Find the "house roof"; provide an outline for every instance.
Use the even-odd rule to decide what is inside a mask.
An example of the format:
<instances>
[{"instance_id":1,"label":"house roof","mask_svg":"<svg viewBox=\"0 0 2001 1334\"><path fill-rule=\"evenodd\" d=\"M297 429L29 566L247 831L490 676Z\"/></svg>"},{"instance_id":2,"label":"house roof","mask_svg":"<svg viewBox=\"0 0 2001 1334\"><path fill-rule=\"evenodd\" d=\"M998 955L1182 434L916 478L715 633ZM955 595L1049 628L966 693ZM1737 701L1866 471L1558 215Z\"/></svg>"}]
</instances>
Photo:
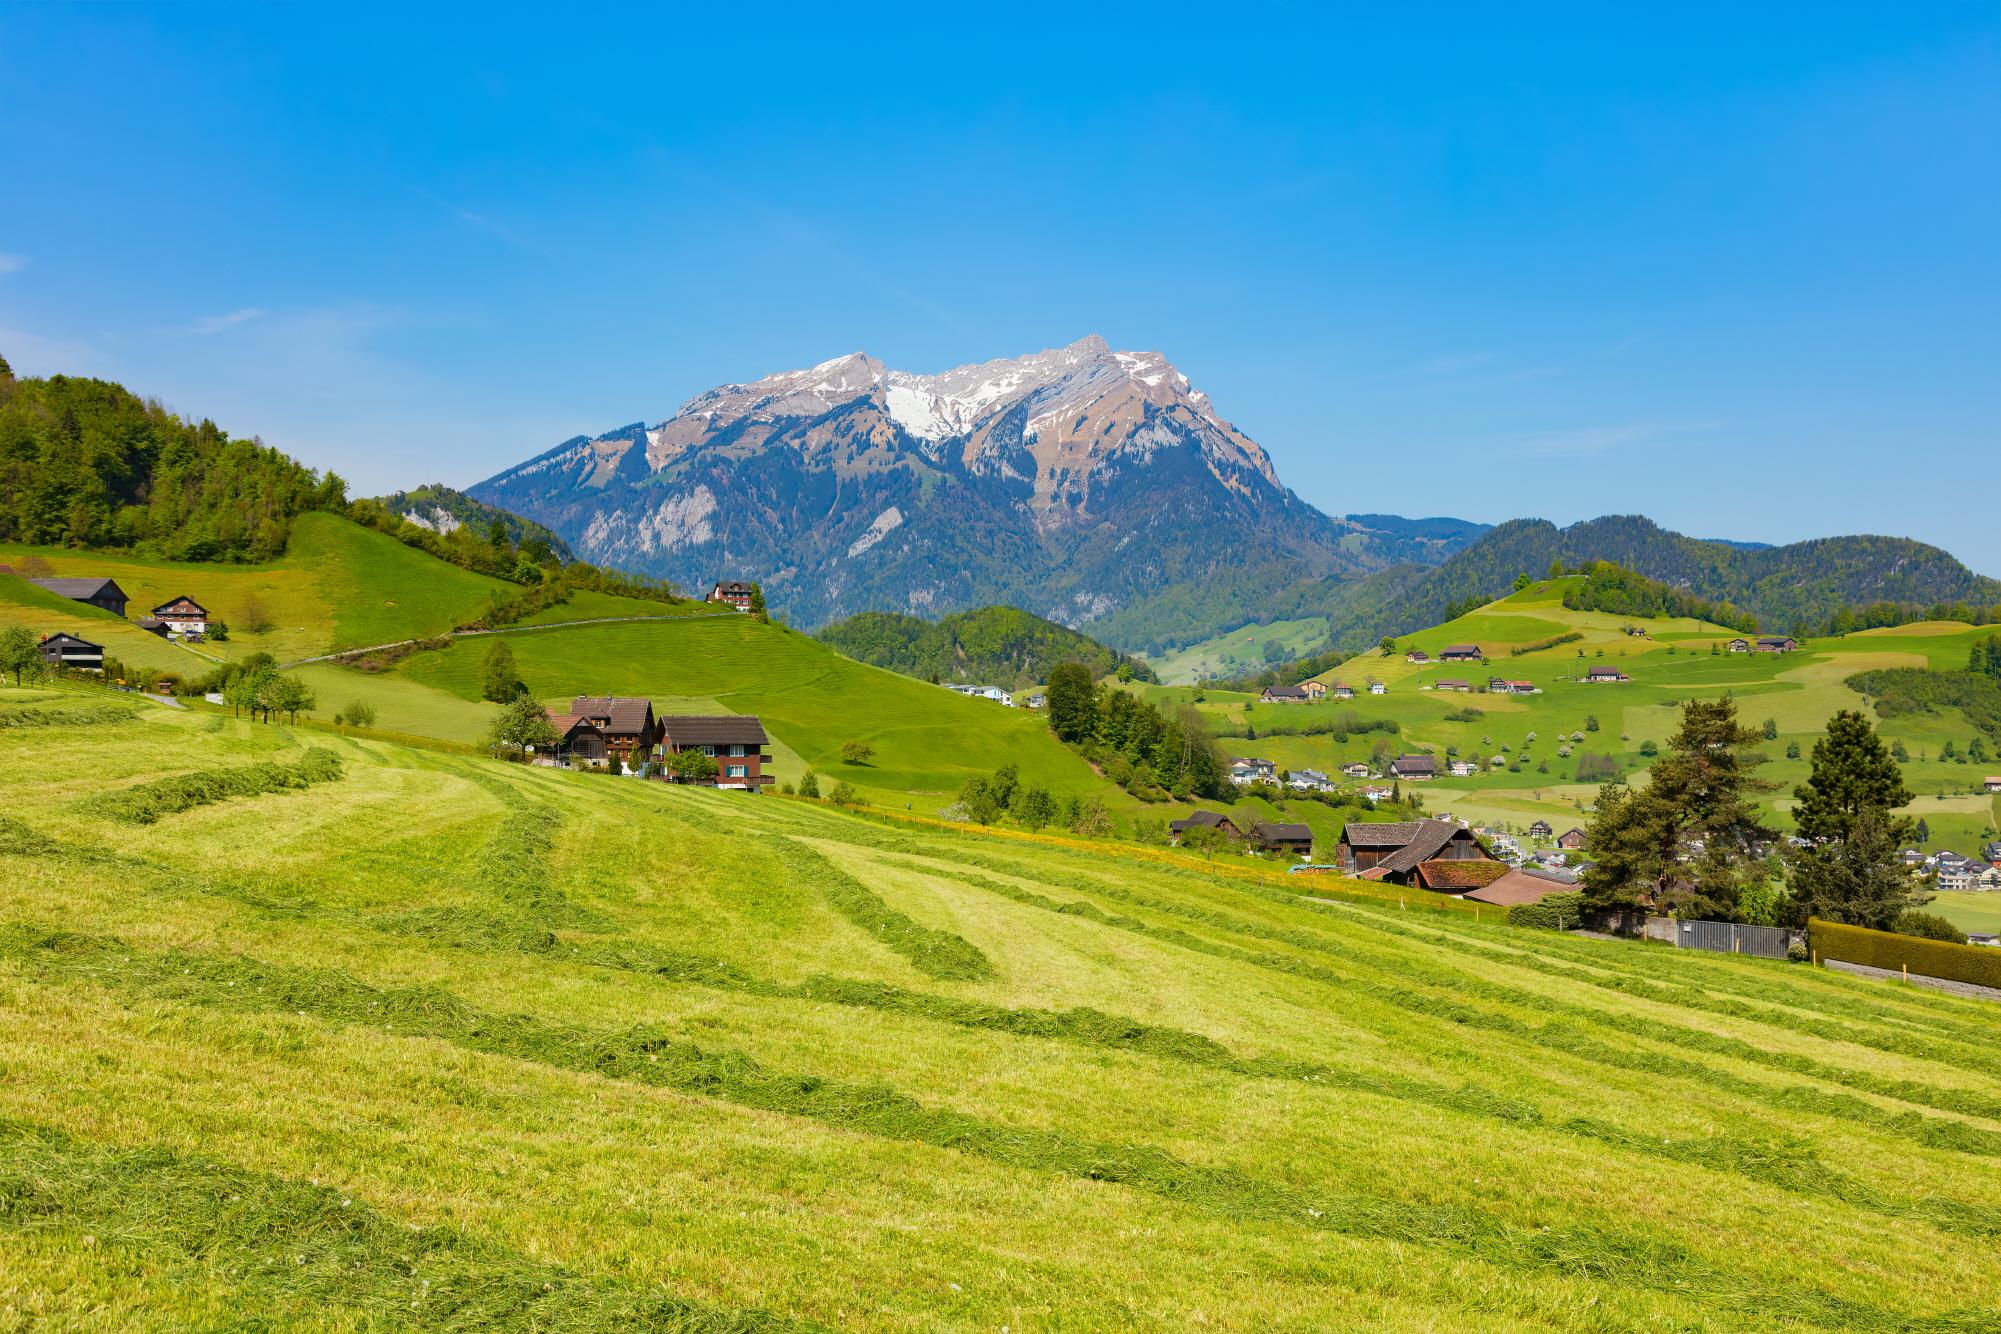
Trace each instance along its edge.
<instances>
[{"instance_id":1,"label":"house roof","mask_svg":"<svg viewBox=\"0 0 2001 1334\"><path fill-rule=\"evenodd\" d=\"M1616 667L1606 666L1594 666L1588 669L1587 675L1599 676L1608 675L1615 676L1623 674Z\"/></svg>"},{"instance_id":2,"label":"house roof","mask_svg":"<svg viewBox=\"0 0 2001 1334\"><path fill-rule=\"evenodd\" d=\"M1415 868L1419 877L1426 886L1435 889L1467 889L1481 887L1504 877L1511 870L1505 863L1489 860L1434 860L1423 861Z\"/></svg>"},{"instance_id":3,"label":"house roof","mask_svg":"<svg viewBox=\"0 0 2001 1334\"><path fill-rule=\"evenodd\" d=\"M746 582L736 581L718 581L711 592L736 593L747 595L752 592L752 585Z\"/></svg>"},{"instance_id":4,"label":"house roof","mask_svg":"<svg viewBox=\"0 0 2001 1334\"><path fill-rule=\"evenodd\" d=\"M1441 655L1469 655L1478 656L1481 651L1477 644L1456 644L1446 646L1440 650Z\"/></svg>"},{"instance_id":5,"label":"house roof","mask_svg":"<svg viewBox=\"0 0 2001 1334\"><path fill-rule=\"evenodd\" d=\"M1253 833L1262 839L1273 841L1290 841L1299 840L1312 841L1312 832L1310 827L1303 823L1261 822L1253 826Z\"/></svg>"},{"instance_id":6,"label":"house roof","mask_svg":"<svg viewBox=\"0 0 2001 1334\"><path fill-rule=\"evenodd\" d=\"M1234 828L1234 824L1224 815L1215 811L1198 810L1187 817L1170 822L1169 829L1177 832L1195 827L1217 828L1227 824Z\"/></svg>"},{"instance_id":7,"label":"house roof","mask_svg":"<svg viewBox=\"0 0 2001 1334\"><path fill-rule=\"evenodd\" d=\"M1384 859L1381 865L1390 870L1407 872L1432 859L1456 836L1463 832L1462 827L1450 821L1437 818L1414 822L1419 828L1403 848Z\"/></svg>"},{"instance_id":8,"label":"house roof","mask_svg":"<svg viewBox=\"0 0 2001 1334\"><path fill-rule=\"evenodd\" d=\"M1275 686L1266 687L1264 693L1273 696L1306 698L1308 694L1305 688L1298 686Z\"/></svg>"},{"instance_id":9,"label":"house roof","mask_svg":"<svg viewBox=\"0 0 2001 1334\"><path fill-rule=\"evenodd\" d=\"M103 646L68 633L59 632L50 635L40 641L41 648L72 646L101 651Z\"/></svg>"},{"instance_id":10,"label":"house roof","mask_svg":"<svg viewBox=\"0 0 2001 1334\"><path fill-rule=\"evenodd\" d=\"M1393 763L1393 767L1399 772L1436 772L1436 763L1434 757L1427 755L1408 755L1398 757Z\"/></svg>"},{"instance_id":11,"label":"house roof","mask_svg":"<svg viewBox=\"0 0 2001 1334\"><path fill-rule=\"evenodd\" d=\"M594 732L599 730L590 718L575 714L559 714L552 711L549 715L549 723L560 736L567 738L581 727Z\"/></svg>"},{"instance_id":12,"label":"house roof","mask_svg":"<svg viewBox=\"0 0 2001 1334\"><path fill-rule=\"evenodd\" d=\"M174 611L181 604L185 603L191 611L206 616L206 609L192 598L182 595L166 602L154 608L152 615L157 616Z\"/></svg>"},{"instance_id":13,"label":"house roof","mask_svg":"<svg viewBox=\"0 0 2001 1334\"><path fill-rule=\"evenodd\" d=\"M1462 897L1468 900L1494 906L1508 907L1534 903L1551 894L1573 891L1576 882L1518 870L1509 870L1487 884L1467 891Z\"/></svg>"},{"instance_id":14,"label":"house roof","mask_svg":"<svg viewBox=\"0 0 2001 1334\"><path fill-rule=\"evenodd\" d=\"M763 745L768 743L768 737L757 715L666 715L657 719L669 741L678 746L721 744Z\"/></svg>"},{"instance_id":15,"label":"house roof","mask_svg":"<svg viewBox=\"0 0 2001 1334\"><path fill-rule=\"evenodd\" d=\"M1572 827L1563 834L1557 837L1562 838L1567 838L1573 835L1583 838L1587 837L1586 831L1579 827Z\"/></svg>"},{"instance_id":16,"label":"house roof","mask_svg":"<svg viewBox=\"0 0 2001 1334\"><path fill-rule=\"evenodd\" d=\"M139 628L150 632L167 628L167 622L155 617L148 616L140 619L135 623Z\"/></svg>"},{"instance_id":17,"label":"house roof","mask_svg":"<svg viewBox=\"0 0 2001 1334\"><path fill-rule=\"evenodd\" d=\"M1350 822L1345 825L1341 839L1352 847L1363 848L1401 847L1407 845L1416 835L1422 825L1433 822L1419 820L1395 822Z\"/></svg>"},{"instance_id":18,"label":"house roof","mask_svg":"<svg viewBox=\"0 0 2001 1334\"><path fill-rule=\"evenodd\" d=\"M636 734L644 730L652 717L650 700L636 697L602 697L580 696L574 699L569 711L573 715L591 718L604 718L608 720L604 730L609 733Z\"/></svg>"},{"instance_id":19,"label":"house roof","mask_svg":"<svg viewBox=\"0 0 2001 1334\"><path fill-rule=\"evenodd\" d=\"M1468 684L1464 679L1450 678L1441 678L1434 683L1437 688L1465 688Z\"/></svg>"},{"instance_id":20,"label":"house roof","mask_svg":"<svg viewBox=\"0 0 2001 1334\"><path fill-rule=\"evenodd\" d=\"M126 596L113 579L106 577L59 577L30 579L28 582L65 597L77 600L85 600L99 595L106 589L113 590L121 599Z\"/></svg>"}]
</instances>

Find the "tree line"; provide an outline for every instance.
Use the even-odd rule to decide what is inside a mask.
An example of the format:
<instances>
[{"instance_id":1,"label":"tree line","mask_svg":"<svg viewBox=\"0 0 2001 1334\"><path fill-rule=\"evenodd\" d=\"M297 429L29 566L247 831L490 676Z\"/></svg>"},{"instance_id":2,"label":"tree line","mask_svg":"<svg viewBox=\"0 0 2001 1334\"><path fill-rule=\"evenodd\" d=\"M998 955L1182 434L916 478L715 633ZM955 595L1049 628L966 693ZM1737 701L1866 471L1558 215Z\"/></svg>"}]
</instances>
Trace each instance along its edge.
<instances>
[{"instance_id":1,"label":"tree line","mask_svg":"<svg viewBox=\"0 0 2001 1334\"><path fill-rule=\"evenodd\" d=\"M1191 706L1168 714L1131 692L1109 684L1099 685L1086 665L1070 661L1053 668L1047 686L1047 713L1051 732L1097 766L1106 776L1142 800L1184 799L1192 795L1226 800L1231 794L1226 768L1206 724Z\"/></svg>"}]
</instances>

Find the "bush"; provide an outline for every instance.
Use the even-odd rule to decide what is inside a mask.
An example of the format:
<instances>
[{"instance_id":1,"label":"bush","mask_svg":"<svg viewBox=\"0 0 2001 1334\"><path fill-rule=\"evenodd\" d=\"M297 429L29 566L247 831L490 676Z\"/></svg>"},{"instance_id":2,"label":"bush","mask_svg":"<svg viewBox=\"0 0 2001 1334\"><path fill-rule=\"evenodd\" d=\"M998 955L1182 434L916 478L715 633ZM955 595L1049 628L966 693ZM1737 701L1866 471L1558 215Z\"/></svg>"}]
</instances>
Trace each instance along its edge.
<instances>
[{"instance_id":1,"label":"bush","mask_svg":"<svg viewBox=\"0 0 2001 1334\"><path fill-rule=\"evenodd\" d=\"M1513 905L1508 911L1506 919L1510 925L1539 929L1563 930L1580 925L1584 897L1581 891L1549 894L1537 903Z\"/></svg>"},{"instance_id":2,"label":"bush","mask_svg":"<svg viewBox=\"0 0 2001 1334\"><path fill-rule=\"evenodd\" d=\"M828 798L831 803L842 806L858 806L866 803L858 791L844 780L836 783L830 793Z\"/></svg>"},{"instance_id":3,"label":"bush","mask_svg":"<svg viewBox=\"0 0 2001 1334\"><path fill-rule=\"evenodd\" d=\"M1966 935L1949 920L1940 915L1907 908L1895 918L1891 927L1892 933L1927 939L1966 944Z\"/></svg>"},{"instance_id":4,"label":"bush","mask_svg":"<svg viewBox=\"0 0 2001 1334\"><path fill-rule=\"evenodd\" d=\"M373 726L378 716L374 706L364 701L354 701L335 716L336 723L357 728L367 728Z\"/></svg>"},{"instance_id":5,"label":"bush","mask_svg":"<svg viewBox=\"0 0 2001 1334\"><path fill-rule=\"evenodd\" d=\"M1828 922L1817 918L1808 921L1809 941L1818 957L1896 971L1905 967L1922 976L2001 988L2001 949L1933 940Z\"/></svg>"},{"instance_id":6,"label":"bush","mask_svg":"<svg viewBox=\"0 0 2001 1334\"><path fill-rule=\"evenodd\" d=\"M797 791L799 796L809 798L818 799L821 795L817 776L809 769L802 777L799 782Z\"/></svg>"}]
</instances>

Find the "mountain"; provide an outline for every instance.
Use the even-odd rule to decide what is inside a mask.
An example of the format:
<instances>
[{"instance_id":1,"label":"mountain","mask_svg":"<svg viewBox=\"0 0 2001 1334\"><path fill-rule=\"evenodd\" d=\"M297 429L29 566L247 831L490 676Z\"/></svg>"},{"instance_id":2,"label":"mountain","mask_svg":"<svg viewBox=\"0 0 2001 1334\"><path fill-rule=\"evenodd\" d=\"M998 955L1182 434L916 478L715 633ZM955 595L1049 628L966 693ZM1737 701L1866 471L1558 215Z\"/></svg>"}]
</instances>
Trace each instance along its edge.
<instances>
[{"instance_id":1,"label":"mountain","mask_svg":"<svg viewBox=\"0 0 2001 1334\"><path fill-rule=\"evenodd\" d=\"M374 502L402 519L444 537L466 527L485 535L491 533L493 524L498 522L514 546L540 542L554 558L565 563L575 558L572 551L560 537L541 524L473 498L452 488L434 484L377 498Z\"/></svg>"},{"instance_id":2,"label":"mountain","mask_svg":"<svg viewBox=\"0 0 2001 1334\"><path fill-rule=\"evenodd\" d=\"M472 497L546 524L589 560L658 575L698 588L720 577L758 579L776 611L809 626L867 609L930 614L1005 601L1069 625L1087 625L1174 586L1205 586L1254 564L1266 568L1263 587L1367 573L1403 560L1438 560L1455 548L1453 535L1389 532L1323 514L1283 486L1263 449L1233 426L1160 353L1116 351L1095 335L1063 348L926 375L893 370L861 353L700 393L654 427L637 422L596 436L579 436L469 489ZM1258 618L1255 603L1218 609L1232 625ZM1178 626L1184 640L1223 628L1213 623Z\"/></svg>"},{"instance_id":3,"label":"mountain","mask_svg":"<svg viewBox=\"0 0 2001 1334\"><path fill-rule=\"evenodd\" d=\"M1075 631L1014 607L992 606L947 615L934 621L895 612L863 612L821 628L814 636L851 658L919 678L943 682L989 684L1012 688L1045 682L1052 667L1067 661L1084 662L1100 677L1125 666L1138 680L1155 680L1147 664Z\"/></svg>"},{"instance_id":4,"label":"mountain","mask_svg":"<svg viewBox=\"0 0 2001 1334\"><path fill-rule=\"evenodd\" d=\"M1847 608L1873 603L1986 605L2001 602L2001 581L1977 575L1941 549L1908 539L1876 536L1829 537L1780 546L1754 547L1685 537L1639 516L1608 516L1562 528L1543 520L1516 520L1495 527L1433 569L1403 565L1342 584L1325 584L1320 612L1330 617L1332 641L1348 647L1364 646L1384 634L1404 634L1449 618L1457 608L1503 595L1519 573L1540 576L1556 560L1571 568L1606 560L1698 598L1750 612L1768 629L1811 628L1827 624Z\"/></svg>"}]
</instances>

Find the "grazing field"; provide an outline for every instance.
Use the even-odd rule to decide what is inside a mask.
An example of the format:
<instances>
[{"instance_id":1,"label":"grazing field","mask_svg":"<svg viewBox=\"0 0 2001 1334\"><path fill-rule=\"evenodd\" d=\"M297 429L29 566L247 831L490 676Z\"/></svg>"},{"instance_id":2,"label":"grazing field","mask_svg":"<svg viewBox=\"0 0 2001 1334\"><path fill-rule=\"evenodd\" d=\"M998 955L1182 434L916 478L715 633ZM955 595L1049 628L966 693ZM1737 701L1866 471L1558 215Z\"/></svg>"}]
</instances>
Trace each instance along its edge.
<instances>
[{"instance_id":1,"label":"grazing field","mask_svg":"<svg viewBox=\"0 0 2001 1334\"><path fill-rule=\"evenodd\" d=\"M1978 731L1957 713L1879 719L1869 701L1845 684L1851 674L1888 666L1964 667L1971 644L1996 630L1948 623L1928 623L1803 642L1798 652L1783 655L1712 653L1738 633L1688 619L1638 619L1563 608L1563 579L1540 583L1442 626L1400 640L1396 655L1367 652L1318 678L1353 686L1356 698L1308 705L1265 705L1248 695L1165 687L1148 688L1157 700L1192 700L1211 717L1228 751L1331 772L1337 765L1416 750L1482 762L1477 777L1441 779L1422 788L1430 807L1522 828L1537 818L1578 823L1600 780L1578 778L1586 755L1627 778L1645 772L1647 743L1661 744L1677 725L1683 700L1729 695L1748 726L1772 729L1760 775L1778 786L1763 799L1766 811L1784 825L1792 788L1807 778L1812 747L1834 711L1861 709L1908 752L1905 779L1920 798L1908 811L1925 818L1931 845L1970 853L1997 834L2001 808L1977 787L2001 762L1963 759ZM1345 741L1326 735L1274 735L1273 730L1323 726L1341 717L1397 722L1396 736L1354 731ZM1431 655L1456 642L1478 644L1488 662L1409 664L1403 653L1416 646ZM1490 676L1530 681L1539 693L1519 696L1481 693ZM1582 679L1591 667L1614 667L1631 679L1620 684L1588 683ZM1445 678L1469 681L1475 694L1435 689ZM1983 739L1987 755L2001 754L2001 738ZM1387 685L1381 697L1365 692L1371 678ZM1960 758L1941 758L1948 741ZM1536 647L1565 634L1578 638Z\"/></svg>"},{"instance_id":2,"label":"grazing field","mask_svg":"<svg viewBox=\"0 0 2001 1334\"><path fill-rule=\"evenodd\" d=\"M1942 915L1964 931L1994 934L2001 934L2001 893L1969 891L1936 892L1931 902L1925 905L1925 910Z\"/></svg>"},{"instance_id":3,"label":"grazing field","mask_svg":"<svg viewBox=\"0 0 2001 1334\"><path fill-rule=\"evenodd\" d=\"M1991 1005L1796 966L1535 933L1379 902L1320 902L1178 858L905 825L808 803L543 771L126 702L96 718L7 732L0 756L0 1307L17 1326L173 1329L309 1322L335 1328L862 1330L1615 1330L1990 1329L2001 1272L2001 1072ZM319 779L304 789L241 781L140 828L116 819L117 794L187 774L305 764ZM4 708L74 706L44 693L0 691Z\"/></svg>"},{"instance_id":4,"label":"grazing field","mask_svg":"<svg viewBox=\"0 0 2001 1334\"><path fill-rule=\"evenodd\" d=\"M1328 624L1325 618L1306 618L1245 626L1149 660L1160 680L1169 684L1190 684L1206 678L1237 676L1257 671L1268 665L1267 648L1277 651L1280 662L1307 655L1326 640Z\"/></svg>"}]
</instances>

